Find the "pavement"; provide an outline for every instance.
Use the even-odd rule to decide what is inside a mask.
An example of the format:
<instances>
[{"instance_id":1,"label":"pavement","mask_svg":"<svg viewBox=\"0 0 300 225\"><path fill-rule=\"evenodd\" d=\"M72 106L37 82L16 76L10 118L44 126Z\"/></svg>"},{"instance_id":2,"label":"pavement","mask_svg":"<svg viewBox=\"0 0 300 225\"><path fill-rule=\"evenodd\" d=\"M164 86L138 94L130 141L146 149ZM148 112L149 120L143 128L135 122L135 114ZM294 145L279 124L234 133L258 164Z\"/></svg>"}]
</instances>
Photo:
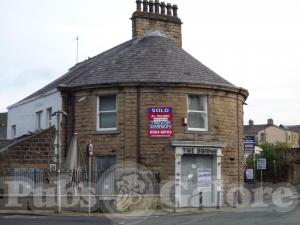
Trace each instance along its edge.
<instances>
[{"instance_id":1,"label":"pavement","mask_svg":"<svg viewBox=\"0 0 300 225\"><path fill-rule=\"evenodd\" d=\"M120 213L91 213L91 217L135 217L158 216L180 216L196 214L217 213L222 212L224 213L241 212L270 211L276 210L279 211L285 210L274 206L271 201L268 201L272 199L265 198L264 201L266 204L263 208L258 205L254 206L243 206L241 205L236 207L232 207L210 208L201 208L203 209L195 208L179 208L173 209L169 208L161 209L152 209L148 211L135 211ZM88 212L72 212L64 211L60 214L55 213L57 212L46 210L4 210L0 209L0 216L10 216L17 215L22 216L20 215L27 216L63 216L68 217L72 216L76 217L77 216L84 217L88 216ZM293 200L296 204L300 204L300 190L299 193L295 193L290 197L285 199L286 201ZM291 210L287 207L287 211Z\"/></svg>"},{"instance_id":2,"label":"pavement","mask_svg":"<svg viewBox=\"0 0 300 225\"><path fill-rule=\"evenodd\" d=\"M173 209L157 210L151 210L146 212L141 210L142 211L134 211L123 213L91 213L91 217L99 217L103 216L108 217L135 217L158 216L179 216L184 215L199 214L213 212L223 212L228 211L226 212L234 211L240 209L225 207L227 208L222 208L218 209L214 208L205 208L201 209L195 208L181 208L174 211ZM82 212L71 212L63 211L60 215L52 211L38 210L29 210L31 211L23 210L0 210L0 216L11 216L15 215L24 216L67 216L65 217L77 216L88 217L88 213Z\"/></svg>"},{"instance_id":3,"label":"pavement","mask_svg":"<svg viewBox=\"0 0 300 225\"><path fill-rule=\"evenodd\" d=\"M218 213L222 212L223 213L249 212L263 211L290 211L292 207L289 207L285 210L285 208L279 208L268 202L268 198L263 202L267 204L263 208L258 205L254 206L242 206L242 205L235 207L208 208L201 208L203 209L195 208L179 208L173 209L169 208L163 209L153 209L146 211L143 210L120 213L91 213L90 217L130 217L167 216L180 216L197 214ZM85 212L73 212L63 211L60 215L53 211L41 210L0 210L0 216L14 216L18 215L21 216L58 216L73 217L71 216L87 217L89 213ZM291 196L293 197L286 198L286 201L293 200L294 204L292 208L300 204L300 192L296 195Z\"/></svg>"},{"instance_id":4,"label":"pavement","mask_svg":"<svg viewBox=\"0 0 300 225\"><path fill-rule=\"evenodd\" d=\"M110 217L134 217L157 216L178 216L196 214L216 213L221 212L231 213L232 212L244 212L267 211L275 211L273 210L281 211L279 208L271 204L267 204L267 208L266 206L261 207L258 205L252 207L250 206L244 206L240 205L236 207L228 207L214 208L216 207L208 208L178 208L174 209L170 208L160 209L152 209L147 211L141 210L137 210L128 212L112 213L106 213L92 212L90 216L91 217L103 216ZM64 211L59 214L57 212L44 210L0 210L0 216L7 215L13 215L36 216L64 216L68 217L73 216L80 216L87 217L89 216L87 212L78 212ZM296 204L293 207L297 206L300 202L300 196L295 196L286 200L294 199ZM289 207L287 211L291 211Z\"/></svg>"},{"instance_id":5,"label":"pavement","mask_svg":"<svg viewBox=\"0 0 300 225\"><path fill-rule=\"evenodd\" d=\"M55 215L17 215L4 214L0 215L0 225L77 225L81 224L96 225L172 225L200 225L198 224L205 225L300 225L300 207L299 203L296 207L287 212L279 212L274 208L270 208L267 210L263 210L259 208L245 209L247 208L227 208L218 210L214 209L207 209L199 211L187 210L190 213L185 212L170 214L162 214L160 215L154 214L150 216L145 215L141 216L114 214L107 215L99 214L91 217L75 215L69 216L64 215L59 216Z\"/></svg>"},{"instance_id":6,"label":"pavement","mask_svg":"<svg viewBox=\"0 0 300 225\"><path fill-rule=\"evenodd\" d=\"M300 225L300 193L296 193L283 201L287 202L293 200L294 204L289 207L280 208L271 203L267 203L267 206L261 207L258 205L250 207L248 206L240 206L236 208L228 207L218 209L214 208L204 208L200 210L197 208L185 208L173 210L174 209L168 209L144 211L138 211L123 213L112 213L108 214L98 213L92 213L90 217L88 217L87 213L65 212L59 215L55 214L53 211L35 210L30 211L20 210L0 210L0 225L75 225L79 224L98 225L140 225L153 225L157 224L162 225L172 225L176 224L187 225L258 225Z\"/></svg>"}]
</instances>

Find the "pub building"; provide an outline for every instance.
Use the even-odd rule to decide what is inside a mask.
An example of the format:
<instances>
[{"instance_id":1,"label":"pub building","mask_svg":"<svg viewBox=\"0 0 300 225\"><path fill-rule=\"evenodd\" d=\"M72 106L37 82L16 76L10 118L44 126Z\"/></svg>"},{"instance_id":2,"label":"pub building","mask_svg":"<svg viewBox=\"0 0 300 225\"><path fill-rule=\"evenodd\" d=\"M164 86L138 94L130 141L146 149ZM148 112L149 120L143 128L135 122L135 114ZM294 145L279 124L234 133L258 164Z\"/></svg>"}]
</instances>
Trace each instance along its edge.
<instances>
[{"instance_id":1,"label":"pub building","mask_svg":"<svg viewBox=\"0 0 300 225\"><path fill-rule=\"evenodd\" d=\"M134 163L141 165L149 170L158 171L161 185L171 181L175 181L175 190L174 197L176 207L199 207L199 199L190 196L201 191L204 208L217 205L218 193L224 193L232 187L242 186L244 182L243 165L243 106L248 96L248 91L232 84L201 63L182 48L181 20L178 16L178 7L168 3L136 0L137 7L131 18L132 22L132 39L121 44L92 58L77 64L56 84L61 93L62 99L62 109L69 115L62 120L62 135L63 155L67 155L67 149L73 135L76 131L81 148L84 149L89 139L93 141L93 157L92 166L93 170L105 170L115 165L119 167L128 167Z\"/></svg>"}]
</instances>

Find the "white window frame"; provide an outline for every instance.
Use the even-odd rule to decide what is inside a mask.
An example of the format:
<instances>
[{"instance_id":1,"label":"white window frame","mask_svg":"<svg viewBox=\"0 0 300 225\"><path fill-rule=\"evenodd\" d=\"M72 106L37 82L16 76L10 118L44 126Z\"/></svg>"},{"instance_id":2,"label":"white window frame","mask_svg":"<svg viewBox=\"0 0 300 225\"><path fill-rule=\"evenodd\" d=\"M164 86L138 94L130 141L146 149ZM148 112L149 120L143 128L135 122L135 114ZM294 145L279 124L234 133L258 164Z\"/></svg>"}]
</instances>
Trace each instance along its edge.
<instances>
[{"instance_id":1,"label":"white window frame","mask_svg":"<svg viewBox=\"0 0 300 225\"><path fill-rule=\"evenodd\" d=\"M50 128L52 124L51 113L52 115L52 110L53 108L52 107L48 107L46 110L46 123L45 121L46 125L45 123L46 127L45 125L46 128ZM50 109L51 111L49 114Z\"/></svg>"},{"instance_id":2,"label":"white window frame","mask_svg":"<svg viewBox=\"0 0 300 225\"><path fill-rule=\"evenodd\" d=\"M11 138L14 138L12 139L16 138L16 125L12 125L11 128Z\"/></svg>"},{"instance_id":3,"label":"white window frame","mask_svg":"<svg viewBox=\"0 0 300 225\"><path fill-rule=\"evenodd\" d=\"M43 129L42 125L43 123L42 118L43 114L43 110L40 110L35 113L36 121L35 128L36 130L40 130Z\"/></svg>"},{"instance_id":4,"label":"white window frame","mask_svg":"<svg viewBox=\"0 0 300 225\"><path fill-rule=\"evenodd\" d=\"M118 108L118 101L117 94L108 94L104 95L99 95L97 98L97 115L97 121L96 130L99 131L116 131L118 128L118 114L117 116ZM116 113L116 127L112 128L100 128L100 114L102 113ZM100 98L106 96L115 96L116 100L116 108L115 110L105 111L100 111Z\"/></svg>"},{"instance_id":5,"label":"white window frame","mask_svg":"<svg viewBox=\"0 0 300 225\"><path fill-rule=\"evenodd\" d=\"M189 118L189 113L194 112L192 113L196 113L205 114L206 118L205 123L205 128L190 128L188 123L187 126L188 131L208 131L208 97L209 96L205 95L189 94L187 97L187 115ZM206 98L205 105L205 107L206 111L190 110L189 109L189 97L192 97L190 96L195 96L204 97Z\"/></svg>"}]
</instances>

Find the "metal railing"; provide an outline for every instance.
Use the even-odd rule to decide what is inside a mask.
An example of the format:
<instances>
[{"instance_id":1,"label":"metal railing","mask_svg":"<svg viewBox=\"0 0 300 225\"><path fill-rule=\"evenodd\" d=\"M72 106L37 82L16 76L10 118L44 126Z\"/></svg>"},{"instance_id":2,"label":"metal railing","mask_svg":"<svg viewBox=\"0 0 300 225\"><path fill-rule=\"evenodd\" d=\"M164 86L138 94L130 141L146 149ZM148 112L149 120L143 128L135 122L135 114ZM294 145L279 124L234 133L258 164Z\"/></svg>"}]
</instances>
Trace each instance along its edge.
<instances>
[{"instance_id":1,"label":"metal railing","mask_svg":"<svg viewBox=\"0 0 300 225\"><path fill-rule=\"evenodd\" d=\"M155 171L141 170L131 170L121 169L112 169L104 171L92 171L91 182L92 194L96 196L105 196L109 195L113 196L128 191L136 191L140 194L147 194L154 195L160 193L160 179L159 172ZM0 196L13 195L36 194L46 192L57 185L59 172L40 169L25 169L0 170ZM78 194L80 189L88 188L88 171L73 171L64 171L60 173L63 191L73 194Z\"/></svg>"}]
</instances>

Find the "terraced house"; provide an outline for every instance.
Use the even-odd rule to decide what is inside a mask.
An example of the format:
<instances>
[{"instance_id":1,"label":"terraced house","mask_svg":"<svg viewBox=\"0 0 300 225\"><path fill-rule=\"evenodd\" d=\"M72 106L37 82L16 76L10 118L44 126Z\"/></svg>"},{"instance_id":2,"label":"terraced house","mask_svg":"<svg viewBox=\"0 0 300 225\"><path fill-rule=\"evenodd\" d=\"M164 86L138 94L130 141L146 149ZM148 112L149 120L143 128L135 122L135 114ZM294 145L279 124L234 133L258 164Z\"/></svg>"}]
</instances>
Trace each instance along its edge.
<instances>
[{"instance_id":1,"label":"terraced house","mask_svg":"<svg viewBox=\"0 0 300 225\"><path fill-rule=\"evenodd\" d=\"M105 169L115 165L124 167L137 163L159 172L161 183L175 180L176 207L199 206L199 199L188 201L193 192L203 192L203 206L216 206L218 192L227 190L234 186L243 185L243 107L248 95L247 90L234 85L217 74L197 60L182 48L181 20L178 16L178 6L156 1L136 0L137 7L132 16L132 39L87 60L77 64L61 77L19 103L10 107L8 112L9 130L15 125L17 136L28 130L43 129L49 126L49 110L55 111L61 109L67 113L61 124L62 132L63 160L65 157L73 134L76 133L82 150L91 139L93 143L95 159L92 166L94 170ZM24 128L18 118L22 117L22 107L30 107L30 128Z\"/></svg>"}]
</instances>

